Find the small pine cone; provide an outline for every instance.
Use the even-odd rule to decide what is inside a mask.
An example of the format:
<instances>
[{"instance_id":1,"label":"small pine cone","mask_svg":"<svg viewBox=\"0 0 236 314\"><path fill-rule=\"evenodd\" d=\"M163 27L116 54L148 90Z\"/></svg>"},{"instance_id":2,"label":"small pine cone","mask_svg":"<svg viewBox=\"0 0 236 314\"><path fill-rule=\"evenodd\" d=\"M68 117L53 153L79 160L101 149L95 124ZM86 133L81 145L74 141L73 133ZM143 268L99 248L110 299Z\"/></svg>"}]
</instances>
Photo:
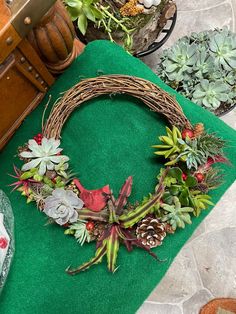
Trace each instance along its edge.
<instances>
[{"instance_id":1,"label":"small pine cone","mask_svg":"<svg viewBox=\"0 0 236 314\"><path fill-rule=\"evenodd\" d=\"M170 224L166 223L165 224L165 229L166 233L173 234L175 232Z\"/></svg>"},{"instance_id":2,"label":"small pine cone","mask_svg":"<svg viewBox=\"0 0 236 314\"><path fill-rule=\"evenodd\" d=\"M139 239L143 245L148 246L151 248L159 246L163 243L162 242L166 235L166 224L161 222L157 219L150 217L148 217L144 219L138 224L136 231L137 239Z\"/></svg>"},{"instance_id":3,"label":"small pine cone","mask_svg":"<svg viewBox=\"0 0 236 314\"><path fill-rule=\"evenodd\" d=\"M53 179L57 177L57 175L56 171L52 170L48 170L46 171L46 175L49 179Z\"/></svg>"},{"instance_id":4,"label":"small pine cone","mask_svg":"<svg viewBox=\"0 0 236 314\"><path fill-rule=\"evenodd\" d=\"M75 183L72 181L70 184L65 187L66 190L70 190L76 194L78 197L80 194L80 193Z\"/></svg>"},{"instance_id":5,"label":"small pine cone","mask_svg":"<svg viewBox=\"0 0 236 314\"><path fill-rule=\"evenodd\" d=\"M40 211L43 211L44 209L44 207L45 203L43 199L42 199L37 202L37 206Z\"/></svg>"},{"instance_id":6,"label":"small pine cone","mask_svg":"<svg viewBox=\"0 0 236 314\"><path fill-rule=\"evenodd\" d=\"M198 185L193 189L198 190L205 194L206 193L209 191L209 188L207 184L203 182L204 183L198 183Z\"/></svg>"},{"instance_id":7,"label":"small pine cone","mask_svg":"<svg viewBox=\"0 0 236 314\"><path fill-rule=\"evenodd\" d=\"M20 155L22 152L29 151L28 146L28 144L24 144L26 145L20 146L18 147L17 154L20 160L21 160L25 162L28 162L32 159L26 158L24 158Z\"/></svg>"},{"instance_id":8,"label":"small pine cone","mask_svg":"<svg viewBox=\"0 0 236 314\"><path fill-rule=\"evenodd\" d=\"M96 222L93 229L90 231L89 232L91 239L92 240L99 240L99 239L102 235L107 226L107 224L105 223L100 222Z\"/></svg>"},{"instance_id":9,"label":"small pine cone","mask_svg":"<svg viewBox=\"0 0 236 314\"><path fill-rule=\"evenodd\" d=\"M194 128L194 137L196 138L202 135L204 131L204 125L201 123L199 123L195 125Z\"/></svg>"}]
</instances>

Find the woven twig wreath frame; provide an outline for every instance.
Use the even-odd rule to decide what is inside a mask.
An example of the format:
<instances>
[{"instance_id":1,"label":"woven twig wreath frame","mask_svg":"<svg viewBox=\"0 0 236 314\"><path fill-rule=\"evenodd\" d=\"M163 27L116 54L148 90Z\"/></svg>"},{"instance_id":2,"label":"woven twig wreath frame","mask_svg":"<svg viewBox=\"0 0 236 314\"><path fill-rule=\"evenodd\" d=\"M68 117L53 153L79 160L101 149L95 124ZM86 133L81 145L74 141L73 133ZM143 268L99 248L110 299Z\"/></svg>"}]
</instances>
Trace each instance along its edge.
<instances>
[{"instance_id":1,"label":"woven twig wreath frame","mask_svg":"<svg viewBox=\"0 0 236 314\"><path fill-rule=\"evenodd\" d=\"M76 108L81 106L84 102L102 95L109 94L127 94L139 99L152 110L155 112L163 114L168 120L171 125L179 126L188 128L192 128L191 124L184 114L182 109L175 99L154 84L144 79L125 75L110 75L106 76L102 76L95 78L86 79L77 84L66 92L64 95L54 107L48 119L44 128L43 135L48 138L60 138L61 131L64 124L71 114Z\"/></svg>"}]
</instances>

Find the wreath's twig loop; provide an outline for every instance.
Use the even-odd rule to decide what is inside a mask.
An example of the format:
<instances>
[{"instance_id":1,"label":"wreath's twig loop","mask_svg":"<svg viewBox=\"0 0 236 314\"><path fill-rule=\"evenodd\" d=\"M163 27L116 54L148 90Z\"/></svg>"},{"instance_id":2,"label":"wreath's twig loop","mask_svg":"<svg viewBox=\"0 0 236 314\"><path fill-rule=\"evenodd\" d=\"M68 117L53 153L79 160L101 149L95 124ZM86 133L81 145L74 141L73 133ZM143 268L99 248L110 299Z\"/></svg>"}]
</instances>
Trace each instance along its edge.
<instances>
[{"instance_id":1,"label":"wreath's twig loop","mask_svg":"<svg viewBox=\"0 0 236 314\"><path fill-rule=\"evenodd\" d=\"M139 99L152 110L155 112L163 114L168 120L171 125L182 126L189 128L192 128L191 124L184 114L182 109L176 100L167 93L154 84L144 79L125 75L110 75L106 76L102 76L83 80L67 91L59 102L54 106L45 126L43 133L46 138L59 138L63 126L66 121L75 108L79 107L86 101L105 94L127 94Z\"/></svg>"}]
</instances>

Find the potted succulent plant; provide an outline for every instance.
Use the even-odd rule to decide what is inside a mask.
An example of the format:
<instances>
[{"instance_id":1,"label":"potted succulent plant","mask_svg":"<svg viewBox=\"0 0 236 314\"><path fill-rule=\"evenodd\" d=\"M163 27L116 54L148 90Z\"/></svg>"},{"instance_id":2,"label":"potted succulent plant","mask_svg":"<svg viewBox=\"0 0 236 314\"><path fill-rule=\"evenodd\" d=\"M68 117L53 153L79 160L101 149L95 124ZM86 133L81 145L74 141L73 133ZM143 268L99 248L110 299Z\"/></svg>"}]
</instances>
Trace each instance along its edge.
<instances>
[{"instance_id":1,"label":"potted succulent plant","mask_svg":"<svg viewBox=\"0 0 236 314\"><path fill-rule=\"evenodd\" d=\"M173 0L87 0L64 0L64 2L72 19L75 23L80 39L81 33L86 42L87 42L97 39L108 39L124 46L124 48L133 53L137 53L146 49L154 42L165 25L168 19L172 17L176 11L176 6Z\"/></svg>"},{"instance_id":2,"label":"potted succulent plant","mask_svg":"<svg viewBox=\"0 0 236 314\"><path fill-rule=\"evenodd\" d=\"M157 72L162 80L182 94L201 106L213 112L217 115L221 115L229 111L235 106L236 98L236 34L225 28L195 33L193 33L178 40L171 48L164 50L160 58L160 61L157 67Z\"/></svg>"}]
</instances>

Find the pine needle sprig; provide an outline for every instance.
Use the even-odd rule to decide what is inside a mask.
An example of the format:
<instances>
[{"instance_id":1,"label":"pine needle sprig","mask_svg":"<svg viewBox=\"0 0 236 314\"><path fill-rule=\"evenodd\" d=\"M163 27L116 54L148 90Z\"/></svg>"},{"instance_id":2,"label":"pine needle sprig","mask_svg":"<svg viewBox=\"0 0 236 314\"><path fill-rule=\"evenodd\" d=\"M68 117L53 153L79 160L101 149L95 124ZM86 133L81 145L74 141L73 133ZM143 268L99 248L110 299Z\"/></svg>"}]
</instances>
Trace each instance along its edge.
<instances>
[{"instance_id":1,"label":"pine needle sprig","mask_svg":"<svg viewBox=\"0 0 236 314\"><path fill-rule=\"evenodd\" d=\"M199 150L203 151L206 157L222 156L224 155L223 151L223 147L224 149L226 143L225 140L222 139L216 136L214 133L210 134L204 132L201 136L197 138L197 146Z\"/></svg>"},{"instance_id":2,"label":"pine needle sprig","mask_svg":"<svg viewBox=\"0 0 236 314\"><path fill-rule=\"evenodd\" d=\"M205 174L205 180L204 178L205 183L207 186L209 190L214 189L220 186L223 182L223 175L218 168L215 168L211 167Z\"/></svg>"}]
</instances>

